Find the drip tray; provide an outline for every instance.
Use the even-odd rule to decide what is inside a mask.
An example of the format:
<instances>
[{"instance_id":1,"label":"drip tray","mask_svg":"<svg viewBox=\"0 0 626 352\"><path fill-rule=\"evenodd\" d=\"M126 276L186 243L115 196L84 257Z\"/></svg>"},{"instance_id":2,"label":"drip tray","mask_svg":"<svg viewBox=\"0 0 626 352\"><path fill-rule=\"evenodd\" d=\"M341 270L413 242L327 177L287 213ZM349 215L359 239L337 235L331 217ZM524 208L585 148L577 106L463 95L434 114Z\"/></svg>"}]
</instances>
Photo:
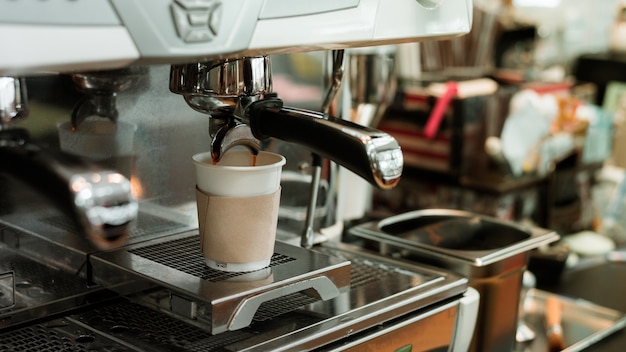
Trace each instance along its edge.
<instances>
[{"instance_id":1,"label":"drip tray","mask_svg":"<svg viewBox=\"0 0 626 352\"><path fill-rule=\"evenodd\" d=\"M269 267L257 271L242 273L221 272L207 267L200 251L199 237L197 230L124 247L114 251L91 255L93 278L97 283L111 287L119 286L125 282L134 282L138 278L173 292L154 301L162 308L168 308L173 314L198 322L205 322L212 334L236 330L249 326L259 307L264 303L282 297L301 292L315 299L324 301L337 297L342 289L348 289L350 282L350 261L276 241L275 252Z\"/></svg>"},{"instance_id":2,"label":"drip tray","mask_svg":"<svg viewBox=\"0 0 626 352\"><path fill-rule=\"evenodd\" d=\"M454 330L464 331L463 317L472 311L462 309L461 301L468 287L468 280L453 273L405 262L400 262L356 247L338 243L326 243L313 249L317 252L303 259L326 260L327 256L342 263L349 262L350 276L349 288L341 288L339 296L326 301L315 299L305 292L297 292L262 303L250 326L242 329L213 334L198 322L206 317L202 301L185 305L181 290L170 288L156 287L71 312L67 316L44 319L40 324L0 331L0 350L49 350L70 349L80 351L104 350L109 351L203 351L209 350L258 352L271 351L335 351L347 349L345 343L354 344L383 332L391 334L404 331L411 335L413 342L423 347L430 341L443 350L457 335ZM132 262L129 258L141 252L169 247L167 259L182 264L181 270L197 270L196 274L174 271L162 272L165 265L152 262L153 271L161 272L160 277L175 273L182 281L191 277L206 275L204 280L212 283L200 287L209 290L213 284L231 282L248 274L233 277L215 276L194 262L201 261L192 250L188 255L172 253L192 245L195 235L175 237L161 243L131 248L132 255L116 254L117 258L127 258L123 266L98 258L94 260L96 273L100 275L107 268L123 276ZM154 303L161 301L176 306L180 313L195 311L199 314L195 319L183 319L162 308L165 304L154 310ZM280 276L280 267L289 267L302 258L296 258L287 262L277 262L270 268ZM277 244L281 260L292 253ZM435 334L432 329L420 329L416 323L437 326ZM327 270L326 275L343 274L343 270ZM145 272L147 263L141 263L140 269ZM433 316L442 318L431 325ZM134 273L135 280L145 274Z\"/></svg>"}]
</instances>

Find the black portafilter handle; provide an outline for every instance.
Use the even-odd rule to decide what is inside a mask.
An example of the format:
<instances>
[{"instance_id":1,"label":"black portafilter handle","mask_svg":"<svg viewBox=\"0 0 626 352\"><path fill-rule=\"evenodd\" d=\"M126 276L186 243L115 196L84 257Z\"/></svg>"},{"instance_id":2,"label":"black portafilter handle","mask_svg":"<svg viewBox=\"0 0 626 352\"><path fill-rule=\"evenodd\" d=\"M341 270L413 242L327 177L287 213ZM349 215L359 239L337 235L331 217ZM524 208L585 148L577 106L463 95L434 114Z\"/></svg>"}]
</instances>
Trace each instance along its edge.
<instances>
[{"instance_id":1,"label":"black portafilter handle","mask_svg":"<svg viewBox=\"0 0 626 352\"><path fill-rule=\"evenodd\" d=\"M23 140L17 141L7 138L8 134L26 136L19 129L5 131L0 136L6 137L0 140L0 172L5 173L22 182L46 197L61 211L74 221L77 230L99 249L109 249L124 244L129 235L138 212L138 205L131 193L129 180L118 172L108 170L95 164L90 163L81 158L58 151L48 150Z\"/></svg>"},{"instance_id":2,"label":"black portafilter handle","mask_svg":"<svg viewBox=\"0 0 626 352\"><path fill-rule=\"evenodd\" d=\"M260 139L271 137L301 145L308 148L313 152L333 161L350 170L378 188L389 189L395 186L400 178L403 166L403 157L400 146L392 136L379 130L334 117L318 112L288 107L284 107L282 101L273 94L266 94L264 99L251 103L246 109L245 117L252 130L254 136Z\"/></svg>"}]
</instances>

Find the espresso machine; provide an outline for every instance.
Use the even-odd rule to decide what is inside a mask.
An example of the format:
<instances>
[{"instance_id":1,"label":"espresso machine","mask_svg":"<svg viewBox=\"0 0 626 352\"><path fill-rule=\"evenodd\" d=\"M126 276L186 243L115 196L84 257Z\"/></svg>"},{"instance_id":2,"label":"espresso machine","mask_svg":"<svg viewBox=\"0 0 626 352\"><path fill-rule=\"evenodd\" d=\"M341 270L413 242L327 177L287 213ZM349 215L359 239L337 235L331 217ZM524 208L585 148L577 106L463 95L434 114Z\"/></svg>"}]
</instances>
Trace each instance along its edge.
<instances>
[{"instance_id":1,"label":"espresso machine","mask_svg":"<svg viewBox=\"0 0 626 352\"><path fill-rule=\"evenodd\" d=\"M314 244L311 224L292 240L277 240L270 266L254 272L228 273L207 268L199 250L192 154L210 149L215 161L232 147L244 147L255 153L277 140L297 145L311 151L314 160L329 159L382 190L396 185L402 172L402 152L395 139L376 129L328 115L328 105L341 82L343 49L455 37L471 30L471 0L338 0L316 2L271 0L12 0L1 0L0 5L0 44L5 50L0 60L0 349L18 350L189 351L344 351L415 349L460 351L468 348L477 314L478 296L465 277L443 270L388 258L336 240ZM292 53L331 50L335 55L334 83L319 111L286 106L272 83L271 57ZM313 162L310 214L314 212L320 162Z\"/></svg>"}]
</instances>

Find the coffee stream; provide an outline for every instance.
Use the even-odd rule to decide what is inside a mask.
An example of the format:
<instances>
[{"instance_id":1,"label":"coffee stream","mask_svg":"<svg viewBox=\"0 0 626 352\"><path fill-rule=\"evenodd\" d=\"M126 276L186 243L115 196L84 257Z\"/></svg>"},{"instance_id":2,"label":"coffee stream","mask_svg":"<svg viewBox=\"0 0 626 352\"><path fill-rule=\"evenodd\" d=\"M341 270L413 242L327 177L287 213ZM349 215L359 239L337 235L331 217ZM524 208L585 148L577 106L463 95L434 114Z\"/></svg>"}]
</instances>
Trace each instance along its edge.
<instances>
[{"instance_id":1,"label":"coffee stream","mask_svg":"<svg viewBox=\"0 0 626 352\"><path fill-rule=\"evenodd\" d=\"M257 162L257 156L259 155L255 154L252 154L253 159L252 160L252 166L256 166ZM217 161L214 157L212 160L212 165L217 165Z\"/></svg>"}]
</instances>

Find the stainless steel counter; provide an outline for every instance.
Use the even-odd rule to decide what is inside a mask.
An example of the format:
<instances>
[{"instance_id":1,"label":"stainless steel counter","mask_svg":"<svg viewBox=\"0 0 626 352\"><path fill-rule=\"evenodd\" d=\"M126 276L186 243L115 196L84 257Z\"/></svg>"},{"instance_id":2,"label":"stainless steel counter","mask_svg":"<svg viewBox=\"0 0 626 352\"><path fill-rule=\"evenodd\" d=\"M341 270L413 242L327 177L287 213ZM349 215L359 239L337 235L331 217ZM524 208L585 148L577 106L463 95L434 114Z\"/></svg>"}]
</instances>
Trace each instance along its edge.
<instances>
[{"instance_id":1,"label":"stainless steel counter","mask_svg":"<svg viewBox=\"0 0 626 352\"><path fill-rule=\"evenodd\" d=\"M0 221L0 349L64 350L167 351L224 350L228 351L307 350L342 351L347 347L357 349L374 344L399 343L388 339L402 338L402 344L447 348L451 342L462 340L469 344L473 324L467 324L467 317L476 317L478 297L465 278L453 273L391 259L345 244L325 244L310 251L280 243L275 247L279 258L265 271L236 275L225 275L206 267L199 251L197 232L145 209L140 214L139 225L129 240L129 245L110 251L101 252L91 249L77 238L58 216L49 210L31 212L30 216L6 215ZM227 325L216 324L221 313L243 310L251 320L244 327L233 323L241 314L231 316ZM329 285L337 290L336 296L324 293Z\"/></svg>"},{"instance_id":2,"label":"stainless steel counter","mask_svg":"<svg viewBox=\"0 0 626 352\"><path fill-rule=\"evenodd\" d=\"M565 271L560 282L550 285L543 285L538 287L547 291L571 297L580 298L608 308L626 313L626 263L609 262L601 260L591 262L591 265L585 265ZM613 352L623 352L626 345L626 330L622 329L590 346L584 351Z\"/></svg>"}]
</instances>

